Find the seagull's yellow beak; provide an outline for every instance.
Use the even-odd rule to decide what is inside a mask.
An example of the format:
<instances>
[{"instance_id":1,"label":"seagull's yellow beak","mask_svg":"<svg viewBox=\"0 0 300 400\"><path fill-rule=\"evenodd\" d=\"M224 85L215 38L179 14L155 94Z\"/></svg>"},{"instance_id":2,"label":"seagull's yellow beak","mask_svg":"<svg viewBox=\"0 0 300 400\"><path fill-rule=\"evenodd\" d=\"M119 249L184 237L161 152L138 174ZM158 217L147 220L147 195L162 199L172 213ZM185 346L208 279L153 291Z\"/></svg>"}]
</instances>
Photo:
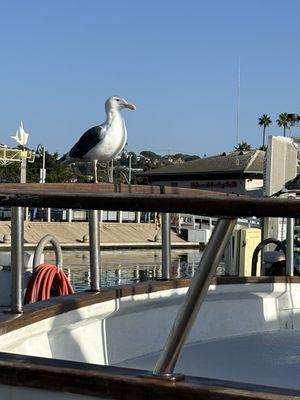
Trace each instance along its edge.
<instances>
[{"instance_id":1,"label":"seagull's yellow beak","mask_svg":"<svg viewBox=\"0 0 300 400\"><path fill-rule=\"evenodd\" d=\"M126 108L130 109L134 111L136 110L136 106L134 104L130 103L125 103L123 104L124 108Z\"/></svg>"}]
</instances>

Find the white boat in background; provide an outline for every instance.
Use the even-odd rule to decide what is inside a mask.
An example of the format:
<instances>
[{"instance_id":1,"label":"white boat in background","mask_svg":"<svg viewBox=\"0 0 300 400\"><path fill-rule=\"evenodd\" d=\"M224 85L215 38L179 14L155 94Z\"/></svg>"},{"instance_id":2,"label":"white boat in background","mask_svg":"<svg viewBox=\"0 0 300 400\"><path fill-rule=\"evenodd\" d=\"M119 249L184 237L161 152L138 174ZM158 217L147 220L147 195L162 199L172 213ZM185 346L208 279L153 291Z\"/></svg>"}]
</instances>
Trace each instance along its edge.
<instances>
[{"instance_id":1,"label":"white boat in background","mask_svg":"<svg viewBox=\"0 0 300 400\"><path fill-rule=\"evenodd\" d=\"M205 246L208 242L211 236L213 230L217 223L218 218L214 218L205 216L198 215L184 214L178 213L180 214L176 214L176 220L174 220L172 225L179 234L186 240L190 242L197 242L201 244L199 245ZM252 228L260 228L260 220L255 217L249 218L238 218L236 226L239 229L243 227Z\"/></svg>"},{"instance_id":2,"label":"white boat in background","mask_svg":"<svg viewBox=\"0 0 300 400\"><path fill-rule=\"evenodd\" d=\"M274 199L252 198L167 187L162 195L160 188L119 185L28 184L24 185L0 185L0 205L14 206L12 223L13 261L12 281L13 287L11 313L1 313L0 332L0 397L15 399L130 399L289 399L300 398L300 386L298 376L300 361L298 346L300 335L300 279L296 277L232 277L212 278L239 215L245 216L256 215L296 217L300 210L293 199ZM203 214L221 216L205 249L193 281L186 279L166 279L99 290L97 224L94 210L90 213L91 291L80 293L23 306L21 285L22 267L22 206L64 207L68 205L78 208L138 210L193 213L200 209ZM169 271L164 268L164 278L168 278Z\"/></svg>"}]
</instances>

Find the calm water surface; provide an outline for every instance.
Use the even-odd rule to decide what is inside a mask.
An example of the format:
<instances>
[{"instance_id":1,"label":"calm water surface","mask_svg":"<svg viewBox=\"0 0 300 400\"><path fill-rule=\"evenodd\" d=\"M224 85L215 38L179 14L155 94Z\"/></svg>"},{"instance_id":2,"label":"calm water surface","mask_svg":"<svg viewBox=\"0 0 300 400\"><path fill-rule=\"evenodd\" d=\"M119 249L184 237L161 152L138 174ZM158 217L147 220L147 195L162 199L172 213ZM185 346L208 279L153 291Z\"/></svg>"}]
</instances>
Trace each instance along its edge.
<instances>
[{"instance_id":1,"label":"calm water surface","mask_svg":"<svg viewBox=\"0 0 300 400\"><path fill-rule=\"evenodd\" d=\"M112 286L144 281L161 277L161 250L127 250L115 251L103 251L101 254L102 265L101 286ZM88 289L90 283L89 260L89 251L63 251L63 262L65 273L66 271L76 292ZM174 277L192 277L198 265L202 253L197 250L172 250L171 270ZM55 263L54 252L45 252L45 262Z\"/></svg>"}]
</instances>

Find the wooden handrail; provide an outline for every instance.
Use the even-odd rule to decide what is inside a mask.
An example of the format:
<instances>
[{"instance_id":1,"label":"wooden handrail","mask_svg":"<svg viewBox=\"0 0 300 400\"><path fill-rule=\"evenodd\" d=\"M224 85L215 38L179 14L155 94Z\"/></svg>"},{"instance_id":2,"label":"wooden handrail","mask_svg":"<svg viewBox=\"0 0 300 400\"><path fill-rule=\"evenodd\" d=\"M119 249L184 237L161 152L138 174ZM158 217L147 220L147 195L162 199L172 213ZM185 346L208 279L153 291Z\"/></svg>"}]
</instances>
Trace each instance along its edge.
<instances>
[{"instance_id":1,"label":"wooden handrail","mask_svg":"<svg viewBox=\"0 0 300 400\"><path fill-rule=\"evenodd\" d=\"M272 387L214 379L185 376L185 380L175 383L161 380L154 377L144 377L149 371L99 365L86 363L4 353L0 353L0 384L19 387L25 387L48 390L50 397L58 398L54 392L64 392L117 400L146 400L150 399L171 400L175 399L180 400L196 399L203 400L292 400L300 400L300 391L298 390ZM17 387L14 392L18 393Z\"/></svg>"},{"instance_id":2,"label":"wooden handrail","mask_svg":"<svg viewBox=\"0 0 300 400\"><path fill-rule=\"evenodd\" d=\"M54 207L63 208L96 209L137 211L181 212L201 215L233 217L239 216L300 217L300 203L294 198L285 199L242 196L189 189L166 187L164 195L160 193L161 188L156 186L123 185L103 184L0 184L0 206Z\"/></svg>"},{"instance_id":3,"label":"wooden handrail","mask_svg":"<svg viewBox=\"0 0 300 400\"><path fill-rule=\"evenodd\" d=\"M6 183L0 183L0 192L5 190L16 192L25 191L32 192L44 190L47 192L48 190L61 192L65 191L70 192L79 192L88 193L91 195L95 193L129 193L152 194L161 194L162 190L162 186L152 185L132 185L122 184L100 183L96 184L92 183L48 183L44 184L36 183L14 183L10 184ZM224 196L224 193L204 190L196 189L184 188L167 186L163 186L163 190L165 194L186 195L195 196L193 195L209 194L213 196ZM231 193L225 195L235 197L238 195Z\"/></svg>"}]
</instances>

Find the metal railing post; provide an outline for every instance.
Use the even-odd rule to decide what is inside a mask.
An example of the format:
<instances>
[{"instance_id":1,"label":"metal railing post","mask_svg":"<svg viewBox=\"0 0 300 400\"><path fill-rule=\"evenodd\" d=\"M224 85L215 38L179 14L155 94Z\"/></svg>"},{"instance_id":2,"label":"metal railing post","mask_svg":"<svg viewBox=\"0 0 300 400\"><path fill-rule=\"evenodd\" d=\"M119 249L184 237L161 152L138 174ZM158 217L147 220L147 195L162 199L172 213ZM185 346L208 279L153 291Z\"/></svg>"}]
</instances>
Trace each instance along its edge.
<instances>
[{"instance_id":1,"label":"metal railing post","mask_svg":"<svg viewBox=\"0 0 300 400\"><path fill-rule=\"evenodd\" d=\"M24 262L24 211L22 207L12 207L11 210L11 278L11 313L23 313L23 284Z\"/></svg>"},{"instance_id":2,"label":"metal railing post","mask_svg":"<svg viewBox=\"0 0 300 400\"><path fill-rule=\"evenodd\" d=\"M118 223L122 223L123 221L123 212L120 210L118 213L117 219L118 217Z\"/></svg>"},{"instance_id":3,"label":"metal railing post","mask_svg":"<svg viewBox=\"0 0 300 400\"><path fill-rule=\"evenodd\" d=\"M236 218L221 218L218 222L204 251L197 270L186 295L185 300L178 313L166 343L154 369L153 374L163 377L167 379L176 380L176 376L173 374L176 363L183 346L186 338L190 331L197 316L201 306L208 291L210 283L214 275L219 262L224 252L224 250L232 234L236 222Z\"/></svg>"},{"instance_id":4,"label":"metal railing post","mask_svg":"<svg viewBox=\"0 0 300 400\"><path fill-rule=\"evenodd\" d=\"M286 273L289 277L294 275L294 218L287 218L287 224L286 245Z\"/></svg>"},{"instance_id":5,"label":"metal railing post","mask_svg":"<svg viewBox=\"0 0 300 400\"><path fill-rule=\"evenodd\" d=\"M46 208L46 216L47 222L51 222L51 208Z\"/></svg>"},{"instance_id":6,"label":"metal railing post","mask_svg":"<svg viewBox=\"0 0 300 400\"><path fill-rule=\"evenodd\" d=\"M100 251L99 228L99 219L98 210L89 210L89 241L90 263L90 287L91 291L100 291L101 268Z\"/></svg>"},{"instance_id":7,"label":"metal railing post","mask_svg":"<svg viewBox=\"0 0 300 400\"><path fill-rule=\"evenodd\" d=\"M140 223L141 216L141 212L137 211L139 212L135 212L135 221L136 223Z\"/></svg>"},{"instance_id":8,"label":"metal railing post","mask_svg":"<svg viewBox=\"0 0 300 400\"><path fill-rule=\"evenodd\" d=\"M161 230L162 252L162 278L165 279L170 279L171 259L171 233L170 218L170 214L168 213L161 213Z\"/></svg>"},{"instance_id":9,"label":"metal railing post","mask_svg":"<svg viewBox=\"0 0 300 400\"><path fill-rule=\"evenodd\" d=\"M72 209L68 209L67 214L67 220L70 224L72 221L73 215L73 211Z\"/></svg>"}]
</instances>

